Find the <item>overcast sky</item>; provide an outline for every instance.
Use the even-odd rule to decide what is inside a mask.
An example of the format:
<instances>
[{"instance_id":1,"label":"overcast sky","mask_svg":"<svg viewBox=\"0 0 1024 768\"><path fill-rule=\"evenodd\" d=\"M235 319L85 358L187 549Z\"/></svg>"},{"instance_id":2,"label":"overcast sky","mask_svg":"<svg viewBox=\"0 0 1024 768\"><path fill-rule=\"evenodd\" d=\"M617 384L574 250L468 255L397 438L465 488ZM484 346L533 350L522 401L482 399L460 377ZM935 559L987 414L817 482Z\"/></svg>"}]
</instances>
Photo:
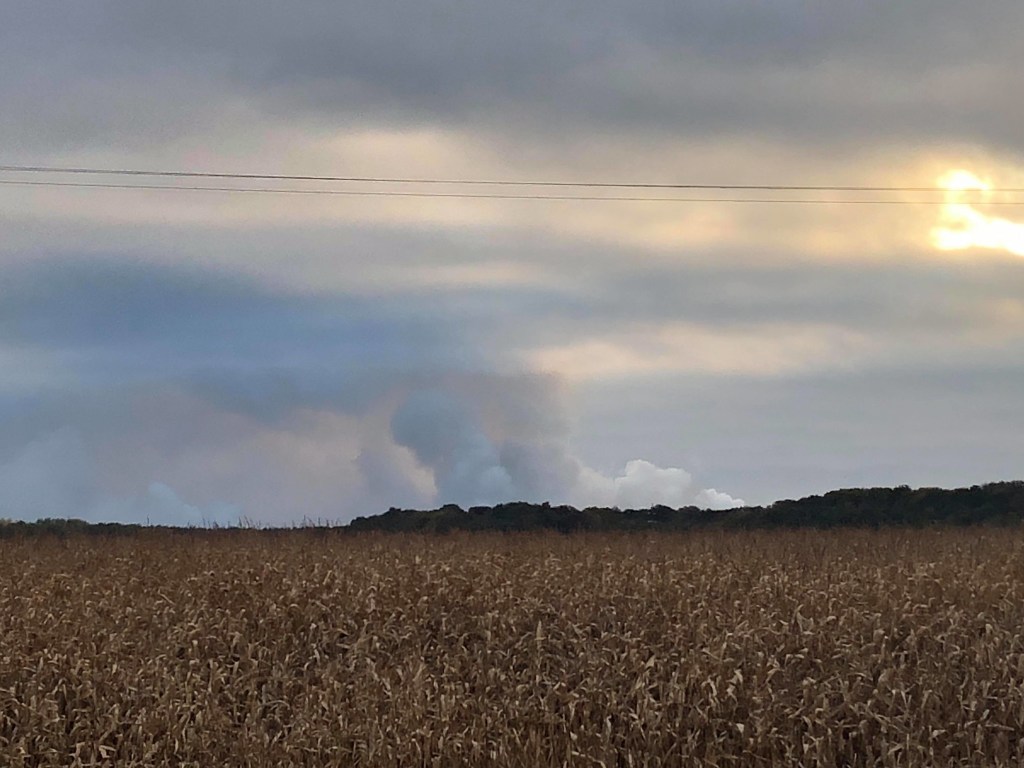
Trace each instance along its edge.
<instances>
[{"instance_id":1,"label":"overcast sky","mask_svg":"<svg viewBox=\"0 0 1024 768\"><path fill-rule=\"evenodd\" d=\"M341 521L399 506L491 503L518 499L622 506L763 503L842 487L897 484L953 486L1024 477L1024 207L971 204L1024 198L1024 194L878 193L858 196L944 205L792 205L319 196L0 185L0 518L63 516L175 523ZM1007 0L828 3L728 1L448 2L55 2L4 2L0 19L0 164L346 176L718 184L1024 187L1023 4ZM2 172L0 181L174 183L160 180ZM288 182L288 187L367 189L366 185ZM810 191L789 197L858 197Z\"/></svg>"}]
</instances>

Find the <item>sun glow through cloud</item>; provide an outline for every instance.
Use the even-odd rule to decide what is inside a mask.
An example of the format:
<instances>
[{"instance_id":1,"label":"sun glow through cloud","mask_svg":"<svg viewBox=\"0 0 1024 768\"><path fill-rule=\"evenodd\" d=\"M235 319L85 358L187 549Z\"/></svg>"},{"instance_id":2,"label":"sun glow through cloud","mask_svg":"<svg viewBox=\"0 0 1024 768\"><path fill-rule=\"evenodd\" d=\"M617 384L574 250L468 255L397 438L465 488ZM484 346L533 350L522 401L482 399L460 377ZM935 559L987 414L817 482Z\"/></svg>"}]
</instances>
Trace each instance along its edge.
<instances>
[{"instance_id":1,"label":"sun glow through cloud","mask_svg":"<svg viewBox=\"0 0 1024 768\"><path fill-rule=\"evenodd\" d=\"M976 209L977 202L988 202L991 198L991 185L969 171L957 170L948 173L939 179L939 185L946 189L946 202L941 211L939 224L931 230L931 241L935 247L944 251L966 250L972 248L982 248L1005 251L1018 256L1024 256L1024 224L1006 219L988 215Z\"/></svg>"}]
</instances>

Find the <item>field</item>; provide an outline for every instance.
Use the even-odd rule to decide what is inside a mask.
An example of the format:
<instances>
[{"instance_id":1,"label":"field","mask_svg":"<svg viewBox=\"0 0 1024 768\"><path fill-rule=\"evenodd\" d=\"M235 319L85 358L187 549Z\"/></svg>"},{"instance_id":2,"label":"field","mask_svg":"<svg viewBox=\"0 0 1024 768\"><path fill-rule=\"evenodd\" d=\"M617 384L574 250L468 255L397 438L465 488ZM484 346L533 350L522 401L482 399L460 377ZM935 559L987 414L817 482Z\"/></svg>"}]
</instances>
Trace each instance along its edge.
<instances>
[{"instance_id":1,"label":"field","mask_svg":"<svg viewBox=\"0 0 1024 768\"><path fill-rule=\"evenodd\" d=\"M877 765L888 766L1021 765L1024 755L1024 531L971 529L945 531L705 533L686 536L558 535L349 536L249 531L0 541L0 765L404 766Z\"/></svg>"}]
</instances>

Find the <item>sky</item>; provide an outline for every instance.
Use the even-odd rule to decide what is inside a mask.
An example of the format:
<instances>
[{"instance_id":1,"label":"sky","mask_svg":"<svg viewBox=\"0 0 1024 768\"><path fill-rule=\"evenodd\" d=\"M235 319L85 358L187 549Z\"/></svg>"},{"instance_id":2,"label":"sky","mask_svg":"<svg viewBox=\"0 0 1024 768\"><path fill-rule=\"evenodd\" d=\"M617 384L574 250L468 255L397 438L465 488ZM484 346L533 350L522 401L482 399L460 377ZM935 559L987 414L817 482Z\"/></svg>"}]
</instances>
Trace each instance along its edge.
<instances>
[{"instance_id":1,"label":"sky","mask_svg":"<svg viewBox=\"0 0 1024 768\"><path fill-rule=\"evenodd\" d=\"M863 485L959 486L1022 477L1024 442L1024 205L990 205L1024 198L1001 190L1024 187L1024 102L1018 97L1024 5L1008 0L829 3L710 0L420 2L65 2L5 2L0 25L0 164L267 174L688 184L939 187L939 192L795 192L775 197L895 199L897 205L427 198L24 186L11 180L245 186L243 182L0 172L0 518L57 517L178 524L341 522L390 508L525 501L641 507L657 503L725 508ZM407 192L409 186L266 181L247 185ZM429 191L550 194L565 190L434 185ZM740 193L661 190L660 196L735 198ZM569 193L635 195L637 190L573 189Z\"/></svg>"}]
</instances>

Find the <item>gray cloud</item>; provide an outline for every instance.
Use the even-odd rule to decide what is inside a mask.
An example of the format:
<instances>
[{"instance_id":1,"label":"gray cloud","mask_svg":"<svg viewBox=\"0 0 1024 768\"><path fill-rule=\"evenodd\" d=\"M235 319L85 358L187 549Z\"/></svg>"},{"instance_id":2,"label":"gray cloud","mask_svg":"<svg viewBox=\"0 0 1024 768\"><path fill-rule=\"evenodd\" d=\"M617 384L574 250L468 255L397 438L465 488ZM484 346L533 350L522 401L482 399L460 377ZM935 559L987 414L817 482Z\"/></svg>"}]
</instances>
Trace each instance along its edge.
<instances>
[{"instance_id":1,"label":"gray cloud","mask_svg":"<svg viewBox=\"0 0 1024 768\"><path fill-rule=\"evenodd\" d=\"M148 377L187 376L215 391L226 376L244 376L252 397L268 400L289 396L283 380L291 369L306 371L302 386L317 389L316 372L334 378L358 378L359 373L394 369L421 370L473 367L480 355L459 342L443 312L430 312L428 305L411 312L399 303L359 296L312 297L273 292L239 276L207 270L164 267L108 257L97 259L82 255L43 259L27 265L7 267L0 291L0 340L55 353L81 377L122 381Z\"/></svg>"},{"instance_id":2,"label":"gray cloud","mask_svg":"<svg viewBox=\"0 0 1024 768\"><path fill-rule=\"evenodd\" d=\"M493 502L513 498L625 505L654 502L728 504L677 467L680 463L730 492L760 501L836 484L856 484L913 472L934 482L966 444L976 444L951 477L978 478L1014 460L1011 392L996 385L1013 379L1015 368L993 368L1018 348L1009 341L987 349L967 340L955 361L941 339L975 325L990 331L989 305L1019 306L1021 272L1015 262L981 268L878 265L875 269L799 267L753 270L708 267L594 274L572 289L475 289L396 295L389 299L279 292L227 273L80 257L11 268L0 291L0 340L62 360L66 374L47 385L0 401L4 429L0 437L0 497L29 514L76 513L155 517L164 485L183 499L179 517L222 519L224 508L268 520L350 517L397 505ZM892 351L884 365L847 369L840 378L811 373L780 378L695 376L580 385L569 397L553 379L509 373L508 351L553 342L569 343L633 324L681 320L714 329L761 322L836 323L885 339ZM980 422L949 420L966 402L986 415ZM623 455L650 459L622 468ZM944 455L941 434L955 435ZM865 451L882 444L876 459Z\"/></svg>"},{"instance_id":3,"label":"gray cloud","mask_svg":"<svg viewBox=\"0 0 1024 768\"><path fill-rule=\"evenodd\" d=\"M684 208L658 218L620 207L606 219L592 208L455 206L360 207L362 202L103 194L33 192L7 187L0 256L0 364L10 370L0 389L0 515L66 514L187 521L242 513L273 521L372 513L388 506L523 499L608 503L732 503L707 483L752 500L872 482L969 482L1014 474L1019 457L1017 406L1024 274L1018 260L927 260L921 252L828 253L833 241L871 242L875 221L776 209L740 213ZM347 131L443 135L439 162L457 153L460 173L545 173L600 177L667 174L857 178L864 162L878 175L906 155L909 168L956 142L967 154L1020 156L1021 102L1014 97L1024 55L1017 39L1024 9L1006 0L809 5L802 2L491 3L312 2L303 5L104 2L87 7L44 1L25 6L0 25L0 121L7 161L323 171L320 162L359 163L363 152L330 145ZM661 355L666 369L577 382L573 390L529 367L538 348L584 346L622 332L624 352L643 354L647 334L676 325L701 331ZM756 358L780 336L822 327L830 331L801 352L800 364L678 373L671 359L738 338L732 356ZM397 158L370 142L369 161L430 164L430 140ZM705 141L725 148L698 169L690 165ZM911 208L908 220L925 237L925 217ZM895 215L876 226L900 228Z\"/></svg>"},{"instance_id":4,"label":"gray cloud","mask_svg":"<svg viewBox=\"0 0 1024 768\"><path fill-rule=\"evenodd\" d=\"M581 456L597 468L610 469L618 463L620 455L641 449L651 461L680 460L708 483L728 483L728 491L756 504L844 487L903 484L952 487L1020 477L1022 456L1020 434L1024 433L1024 409L1020 409L1023 349L1018 347L999 364L963 365L954 360L924 366L896 362L884 368L774 379L707 379L697 376L665 376L641 381L596 383L583 392L575 403L579 427L574 441L586 447Z\"/></svg>"},{"instance_id":5,"label":"gray cloud","mask_svg":"<svg viewBox=\"0 0 1024 768\"><path fill-rule=\"evenodd\" d=\"M835 140L919 142L923 136L1022 149L1013 127L1022 115L1013 94L1023 57L1014 32L1024 20L1020 7L1006 0L964 4L950 0L810 6L803 2L752 3L592 2L583 8L566 2L476 5L439 0L415 4L386 2L306 3L301 12L276 5L176 3L172 6L116 2L76 9L48 1L31 5L5 26L0 92L16 109L5 110L4 129L23 146L58 151L77 146L132 146L141 141L172 142L185 131L215 131L227 120L245 124L255 111L270 121L325 125L473 125L502 134L518 131L554 138L565 129L700 136L734 134L827 144Z\"/></svg>"},{"instance_id":6,"label":"gray cloud","mask_svg":"<svg viewBox=\"0 0 1024 768\"><path fill-rule=\"evenodd\" d=\"M719 265L644 263L639 253L607 265L595 255L596 268L581 272L572 259L560 267L546 249L521 254L523 263L547 263L556 276L562 270L576 278L544 285L422 287L392 288L387 296L328 292L311 295L273 288L222 270L161 266L111 257L63 256L7 267L0 289L0 343L73 356L76 375L114 377L183 376L213 399L223 393L240 407L301 399L329 402L334 384L344 381L354 401L369 395L389 371L426 372L492 370L510 349L581 340L633 325L682 322L723 329L761 323L830 324L871 335L882 335L900 346L909 334L942 339L973 328L983 334L1000 322L992 310L1024 304L1024 271L1015 260L974 263L900 259L899 253L871 264L781 264L766 255L760 268L722 254ZM484 262L496 256L486 246L452 246L467 257L476 252ZM573 258L590 261L582 251ZM288 371L303 371L298 380Z\"/></svg>"}]
</instances>

